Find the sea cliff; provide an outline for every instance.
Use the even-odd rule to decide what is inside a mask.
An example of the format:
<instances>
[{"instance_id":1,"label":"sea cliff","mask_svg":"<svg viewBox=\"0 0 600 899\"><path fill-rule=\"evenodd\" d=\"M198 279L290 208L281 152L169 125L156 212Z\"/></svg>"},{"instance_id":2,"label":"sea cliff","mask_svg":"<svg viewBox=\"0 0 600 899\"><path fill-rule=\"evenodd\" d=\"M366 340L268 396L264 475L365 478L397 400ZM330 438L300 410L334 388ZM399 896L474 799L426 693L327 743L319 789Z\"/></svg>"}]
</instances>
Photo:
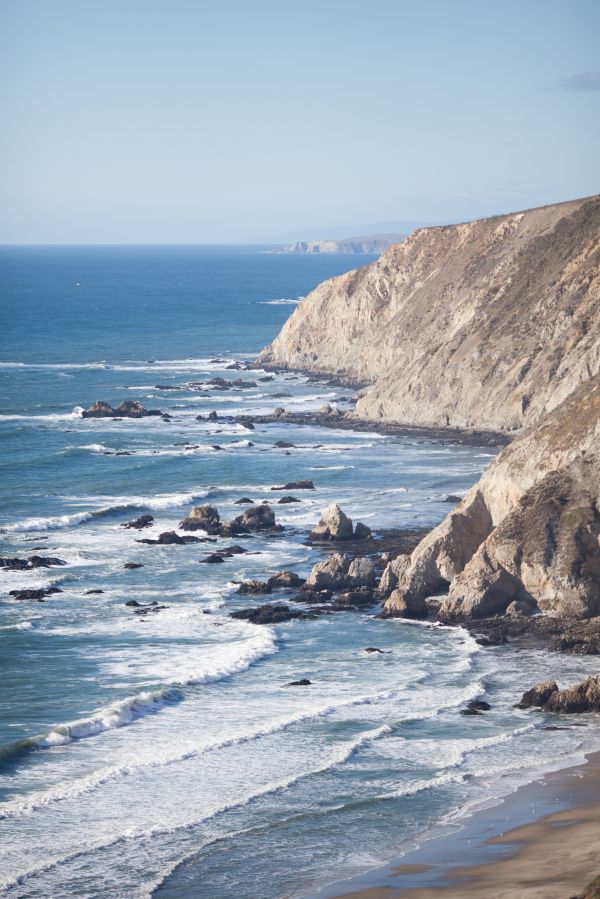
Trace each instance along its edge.
<instances>
[{"instance_id":1,"label":"sea cliff","mask_svg":"<svg viewBox=\"0 0 600 899\"><path fill-rule=\"evenodd\" d=\"M577 385L600 371L600 196L457 225L416 230L406 241L392 246L373 264L322 283L300 304L271 345L259 356L262 363L343 375L369 384L355 411L360 418L392 420L405 424L514 431L534 422L565 399Z\"/></svg>"},{"instance_id":2,"label":"sea cliff","mask_svg":"<svg viewBox=\"0 0 600 899\"><path fill-rule=\"evenodd\" d=\"M367 383L353 412L344 416L430 427L489 429L518 434L446 519L419 544L410 556L392 560L389 581L395 587L385 602L385 613L420 618L427 596L445 593L439 612L441 620L462 621L506 614L523 618L544 610L572 620L600 615L600 196L452 226L422 229L366 267L324 282L303 301L259 360L264 364L326 372Z\"/></svg>"}]
</instances>

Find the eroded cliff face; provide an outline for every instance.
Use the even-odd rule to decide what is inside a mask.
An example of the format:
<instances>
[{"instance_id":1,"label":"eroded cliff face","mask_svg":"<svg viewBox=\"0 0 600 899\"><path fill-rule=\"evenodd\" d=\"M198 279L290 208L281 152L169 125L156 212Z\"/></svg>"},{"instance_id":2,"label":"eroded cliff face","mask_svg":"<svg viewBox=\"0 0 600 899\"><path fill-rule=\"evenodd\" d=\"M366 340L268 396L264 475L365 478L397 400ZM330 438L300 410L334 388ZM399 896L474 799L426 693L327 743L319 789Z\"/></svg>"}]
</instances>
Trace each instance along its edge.
<instances>
[{"instance_id":1,"label":"eroded cliff face","mask_svg":"<svg viewBox=\"0 0 600 899\"><path fill-rule=\"evenodd\" d=\"M390 615L401 609L404 598L414 601L448 588L439 617L452 622L505 613L512 603L520 603L522 612L548 611L567 616L584 617L600 615L600 374L579 386L563 403L504 449L454 511L420 543L413 553L396 590L385 604Z\"/></svg>"},{"instance_id":2,"label":"eroded cliff face","mask_svg":"<svg viewBox=\"0 0 600 899\"><path fill-rule=\"evenodd\" d=\"M362 418L392 420L407 424L511 431L532 424L561 403L580 383L600 372L600 196L459 225L418 230L403 243L392 246L373 264L323 283L300 304L273 343L260 354L264 363L341 374L370 383L355 412Z\"/></svg>"}]
</instances>

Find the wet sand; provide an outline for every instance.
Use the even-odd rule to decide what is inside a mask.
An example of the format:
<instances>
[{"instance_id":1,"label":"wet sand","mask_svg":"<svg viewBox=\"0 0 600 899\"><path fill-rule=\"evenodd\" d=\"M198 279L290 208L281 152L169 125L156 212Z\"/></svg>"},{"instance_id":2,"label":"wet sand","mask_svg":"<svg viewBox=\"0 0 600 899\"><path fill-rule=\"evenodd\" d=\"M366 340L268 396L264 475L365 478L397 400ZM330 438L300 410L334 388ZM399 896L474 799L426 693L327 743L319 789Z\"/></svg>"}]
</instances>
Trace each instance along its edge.
<instances>
[{"instance_id":1,"label":"wet sand","mask_svg":"<svg viewBox=\"0 0 600 899\"><path fill-rule=\"evenodd\" d=\"M488 899L569 899L583 893L585 886L600 873L600 752L588 757L587 764L549 774L541 780L523 787L494 807L477 812L445 835L428 841L388 865L324 888L313 896L317 899L467 899L484 896Z\"/></svg>"}]
</instances>

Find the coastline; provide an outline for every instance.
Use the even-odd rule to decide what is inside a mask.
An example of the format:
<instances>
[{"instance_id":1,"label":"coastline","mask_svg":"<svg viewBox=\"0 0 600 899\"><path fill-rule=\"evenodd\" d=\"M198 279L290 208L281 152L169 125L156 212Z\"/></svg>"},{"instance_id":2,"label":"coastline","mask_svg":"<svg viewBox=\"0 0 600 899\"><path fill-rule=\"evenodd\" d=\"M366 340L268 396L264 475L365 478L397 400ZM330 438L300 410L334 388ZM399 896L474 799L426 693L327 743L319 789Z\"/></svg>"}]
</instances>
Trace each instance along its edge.
<instances>
[{"instance_id":1,"label":"coastline","mask_svg":"<svg viewBox=\"0 0 600 899\"><path fill-rule=\"evenodd\" d=\"M586 756L585 761L544 774L538 779L523 785L497 802L470 813L467 817L445 827L445 833L428 837L417 847L379 867L303 895L303 899L466 899L484 896L488 899L575 899L600 872L600 750Z\"/></svg>"}]
</instances>

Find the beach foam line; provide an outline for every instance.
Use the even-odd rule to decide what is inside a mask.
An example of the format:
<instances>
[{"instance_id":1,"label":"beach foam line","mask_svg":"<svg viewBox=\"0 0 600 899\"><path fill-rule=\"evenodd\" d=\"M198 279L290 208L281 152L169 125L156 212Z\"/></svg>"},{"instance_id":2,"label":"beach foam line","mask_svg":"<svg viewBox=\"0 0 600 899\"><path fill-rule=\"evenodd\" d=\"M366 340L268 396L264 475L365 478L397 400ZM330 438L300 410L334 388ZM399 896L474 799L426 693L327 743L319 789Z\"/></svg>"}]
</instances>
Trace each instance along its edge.
<instances>
[{"instance_id":1,"label":"beach foam line","mask_svg":"<svg viewBox=\"0 0 600 899\"><path fill-rule=\"evenodd\" d=\"M139 509L150 509L156 511L160 511L185 505L207 497L210 491L208 489L203 491L195 491L191 493L165 494L152 497L135 496L128 498L124 498L119 502L99 508L65 515L25 519L12 525L5 525L0 531L11 533L21 533L54 530L78 526L83 523L121 512Z\"/></svg>"},{"instance_id":2,"label":"beach foam line","mask_svg":"<svg viewBox=\"0 0 600 899\"><path fill-rule=\"evenodd\" d=\"M108 840L93 843L53 860L21 872L15 877L0 882L0 888L7 890L22 885L33 877L43 874L93 852L106 849L130 840L138 840L150 837L174 835L182 831L194 829L229 811L244 807L258 799L284 791L306 779L317 776L349 761L357 753L391 731L388 725L383 725L372 730L364 732L353 739L345 742L325 763L278 781L273 782L258 790L247 793L234 801L215 807L202 816L165 827L156 826L145 830L141 828L133 828Z\"/></svg>"},{"instance_id":3,"label":"beach foam line","mask_svg":"<svg viewBox=\"0 0 600 899\"><path fill-rule=\"evenodd\" d=\"M83 778L75 784L70 784L31 794L27 798L4 804L0 812L0 820L29 814L45 806L91 793L104 784L142 770L167 767L219 750L248 743L289 730L295 726L328 717L347 708L374 704L398 697L407 688L402 687L383 690L339 702L305 710L284 718L280 718L254 730L236 734L218 741L194 747L175 755L108 768ZM451 707L456 707L481 692L481 685L477 683L467 687L452 704L441 709L436 706L422 710L418 716L410 714L396 722L398 726L418 720L431 719ZM417 679L426 679L426 672L415 672ZM390 733L394 729L386 724ZM27 751L36 747L28 747Z\"/></svg>"}]
</instances>

